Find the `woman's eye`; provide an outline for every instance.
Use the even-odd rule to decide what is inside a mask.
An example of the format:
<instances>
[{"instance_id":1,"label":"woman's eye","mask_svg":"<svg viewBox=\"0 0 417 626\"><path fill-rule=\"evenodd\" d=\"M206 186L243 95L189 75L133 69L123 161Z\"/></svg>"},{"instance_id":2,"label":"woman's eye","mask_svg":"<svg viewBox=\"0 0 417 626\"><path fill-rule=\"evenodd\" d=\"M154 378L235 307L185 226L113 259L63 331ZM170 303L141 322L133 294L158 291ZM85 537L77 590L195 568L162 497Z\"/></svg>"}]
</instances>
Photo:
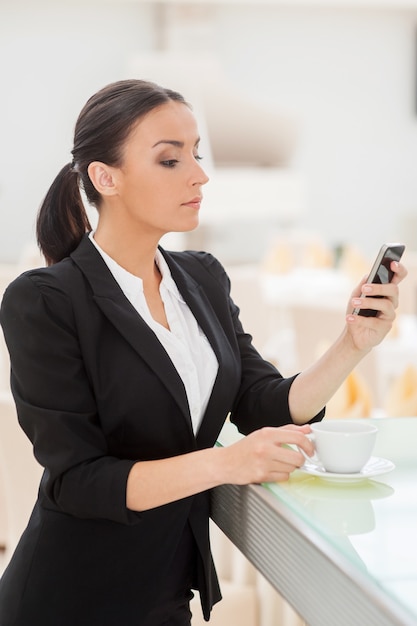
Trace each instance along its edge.
<instances>
[{"instance_id":1,"label":"woman's eye","mask_svg":"<svg viewBox=\"0 0 417 626\"><path fill-rule=\"evenodd\" d=\"M173 168L178 162L178 160L174 159L168 159L170 160L165 160L161 161L161 165L165 166L163 167Z\"/></svg>"},{"instance_id":2,"label":"woman's eye","mask_svg":"<svg viewBox=\"0 0 417 626\"><path fill-rule=\"evenodd\" d=\"M162 166L169 168L172 168L176 166L179 162L179 160L175 159L166 159L168 160L163 160L160 162ZM194 155L195 160L197 161L201 161L203 157L202 157L199 155Z\"/></svg>"}]
</instances>

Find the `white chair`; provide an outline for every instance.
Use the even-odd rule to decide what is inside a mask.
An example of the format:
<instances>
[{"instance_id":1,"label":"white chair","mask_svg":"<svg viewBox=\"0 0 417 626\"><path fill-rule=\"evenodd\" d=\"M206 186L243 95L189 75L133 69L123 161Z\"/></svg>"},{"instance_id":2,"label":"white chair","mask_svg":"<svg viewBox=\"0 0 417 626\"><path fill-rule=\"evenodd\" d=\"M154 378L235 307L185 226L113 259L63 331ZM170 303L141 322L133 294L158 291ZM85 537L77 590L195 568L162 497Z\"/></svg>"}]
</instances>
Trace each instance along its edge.
<instances>
[{"instance_id":1,"label":"white chair","mask_svg":"<svg viewBox=\"0 0 417 626\"><path fill-rule=\"evenodd\" d=\"M251 264L243 265L232 265L225 268L231 280L231 297L240 309L240 319L246 332L252 335L254 344L259 351L264 346L270 335L271 329L270 310L264 301L259 278L259 269L257 265Z\"/></svg>"},{"instance_id":2,"label":"white chair","mask_svg":"<svg viewBox=\"0 0 417 626\"><path fill-rule=\"evenodd\" d=\"M290 311L294 332L295 346L298 363L297 369L301 370L312 364L320 355L340 334L344 326L344 310L333 309L323 306L300 305L292 306ZM369 388L373 399L373 406L379 408L382 402L380 395L376 367L376 358L375 353L371 351L355 369Z\"/></svg>"},{"instance_id":3,"label":"white chair","mask_svg":"<svg viewBox=\"0 0 417 626\"><path fill-rule=\"evenodd\" d=\"M10 392L0 391L0 477L3 483L3 491L0 495L4 500L6 540L6 549L5 558L6 564L10 557L27 523L36 499L42 471L33 454L31 443L19 425L14 402Z\"/></svg>"}]
</instances>

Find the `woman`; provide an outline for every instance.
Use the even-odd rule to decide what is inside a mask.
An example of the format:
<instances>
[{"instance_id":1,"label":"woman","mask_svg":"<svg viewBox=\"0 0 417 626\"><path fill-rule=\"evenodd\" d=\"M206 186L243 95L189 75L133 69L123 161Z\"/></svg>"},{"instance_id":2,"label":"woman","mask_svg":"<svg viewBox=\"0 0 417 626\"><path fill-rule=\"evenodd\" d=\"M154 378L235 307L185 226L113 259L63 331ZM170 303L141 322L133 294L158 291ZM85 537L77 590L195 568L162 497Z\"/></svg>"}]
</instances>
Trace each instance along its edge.
<instances>
[{"instance_id":1,"label":"woman","mask_svg":"<svg viewBox=\"0 0 417 626\"><path fill-rule=\"evenodd\" d=\"M0 626L132 626L189 625L191 589L199 589L205 618L221 596L210 553L208 530L210 488L225 483L243 484L284 480L305 461L302 453L283 444L293 444L312 455L308 423L323 417L325 404L350 371L390 331L398 301L398 283L407 273L401 265L393 263L394 281L391 285L358 286L348 308L363 306L362 291L370 297L366 302L378 311L376 319L347 314L345 328L335 343L315 365L297 376L285 379L259 355L239 322L238 309L229 297L229 281L219 262L205 252L168 253L157 244L167 231L189 231L198 225L203 186L209 181L200 164L198 129L191 109L180 94L145 81L129 80L109 85L88 100L76 123L72 163L65 166L54 181L39 211L37 237L49 267L26 272L9 286L2 303L1 320L11 358L12 389L22 427L33 442L36 457L45 469L37 502L27 528L0 583ZM227 414L247 437L226 449L213 447ZM91 233L79 190L80 183L90 203L98 209L98 227Z\"/></svg>"}]
</instances>

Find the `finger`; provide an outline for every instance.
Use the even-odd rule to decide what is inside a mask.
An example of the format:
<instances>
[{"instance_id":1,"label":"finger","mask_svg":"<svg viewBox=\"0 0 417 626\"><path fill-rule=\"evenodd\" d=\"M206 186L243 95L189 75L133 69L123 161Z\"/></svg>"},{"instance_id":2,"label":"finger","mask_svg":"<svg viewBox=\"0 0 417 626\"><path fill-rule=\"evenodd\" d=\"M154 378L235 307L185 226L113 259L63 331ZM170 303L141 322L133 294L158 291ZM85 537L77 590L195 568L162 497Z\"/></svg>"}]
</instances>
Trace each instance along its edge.
<instances>
[{"instance_id":1,"label":"finger","mask_svg":"<svg viewBox=\"0 0 417 626\"><path fill-rule=\"evenodd\" d=\"M303 463L295 466L282 464L275 469L271 471L270 475L268 477L267 482L271 482L275 481L277 482L285 480L288 480L290 476L295 470L300 468Z\"/></svg>"},{"instance_id":2,"label":"finger","mask_svg":"<svg viewBox=\"0 0 417 626\"><path fill-rule=\"evenodd\" d=\"M291 424L287 424L279 428L282 430L290 430L302 432L302 433L307 434L311 432L311 426L308 424L301 425Z\"/></svg>"},{"instance_id":3,"label":"finger","mask_svg":"<svg viewBox=\"0 0 417 626\"><path fill-rule=\"evenodd\" d=\"M352 304L355 309L366 310L372 310L377 312L376 317L393 320L395 319L395 304L386 298L370 297L364 298L352 298ZM359 316L361 323L371 323L373 317Z\"/></svg>"},{"instance_id":4,"label":"finger","mask_svg":"<svg viewBox=\"0 0 417 626\"><path fill-rule=\"evenodd\" d=\"M303 437L295 447L291 447L286 444L282 444L279 448L279 452L277 451L275 458L277 461L281 460L285 462L290 463L295 466L299 467L304 464L305 460L306 460L303 452L309 457L314 454L314 446L312 442L307 437Z\"/></svg>"},{"instance_id":5,"label":"finger","mask_svg":"<svg viewBox=\"0 0 417 626\"><path fill-rule=\"evenodd\" d=\"M395 284L397 284L400 282L407 276L408 272L404 265L403 264L396 261L392 261L390 267L390 269L395 273L391 282Z\"/></svg>"},{"instance_id":6,"label":"finger","mask_svg":"<svg viewBox=\"0 0 417 626\"><path fill-rule=\"evenodd\" d=\"M300 432L301 437L298 437L297 440L278 443L276 441L279 452L277 451L276 459L284 459L289 462L293 463L298 466L303 464L303 455L301 451L304 451L307 456L312 456L314 453L314 446L310 439L301 433Z\"/></svg>"},{"instance_id":7,"label":"finger","mask_svg":"<svg viewBox=\"0 0 417 626\"><path fill-rule=\"evenodd\" d=\"M305 438L307 433L311 432L311 428L309 424L299 425L292 424L288 424L283 426L277 427L273 427L269 429L270 433L269 434L272 440L276 441L278 443L294 443L296 444L300 441Z\"/></svg>"},{"instance_id":8,"label":"finger","mask_svg":"<svg viewBox=\"0 0 417 626\"><path fill-rule=\"evenodd\" d=\"M397 284L391 283L386 284L364 284L361 296L352 297L351 304L354 308L367 309L371 309L383 312L388 312L391 307L395 309L398 307L399 299L399 290Z\"/></svg>"},{"instance_id":9,"label":"finger","mask_svg":"<svg viewBox=\"0 0 417 626\"><path fill-rule=\"evenodd\" d=\"M272 475L270 480L267 482L285 482L289 480L291 472L277 472L276 474Z\"/></svg>"}]
</instances>

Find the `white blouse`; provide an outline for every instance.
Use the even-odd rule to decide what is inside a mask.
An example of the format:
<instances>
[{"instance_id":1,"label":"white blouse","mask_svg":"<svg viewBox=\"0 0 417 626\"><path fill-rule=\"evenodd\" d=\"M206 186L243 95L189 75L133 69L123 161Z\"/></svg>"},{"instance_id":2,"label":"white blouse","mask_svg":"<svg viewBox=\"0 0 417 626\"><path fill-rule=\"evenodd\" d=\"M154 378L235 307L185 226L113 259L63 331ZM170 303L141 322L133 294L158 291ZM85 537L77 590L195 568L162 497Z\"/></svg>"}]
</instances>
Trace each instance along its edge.
<instances>
[{"instance_id":1,"label":"white blouse","mask_svg":"<svg viewBox=\"0 0 417 626\"><path fill-rule=\"evenodd\" d=\"M127 298L158 338L170 358L183 382L188 400L194 433L196 434L208 403L218 371L218 362L213 350L191 311L181 295L172 277L168 266L162 254L157 250L155 261L162 276L160 287L160 293L165 309L169 330L154 320L150 313L143 290L143 284L142 279L128 272L112 259L96 242L93 230L88 236L103 258L113 276Z\"/></svg>"}]
</instances>

